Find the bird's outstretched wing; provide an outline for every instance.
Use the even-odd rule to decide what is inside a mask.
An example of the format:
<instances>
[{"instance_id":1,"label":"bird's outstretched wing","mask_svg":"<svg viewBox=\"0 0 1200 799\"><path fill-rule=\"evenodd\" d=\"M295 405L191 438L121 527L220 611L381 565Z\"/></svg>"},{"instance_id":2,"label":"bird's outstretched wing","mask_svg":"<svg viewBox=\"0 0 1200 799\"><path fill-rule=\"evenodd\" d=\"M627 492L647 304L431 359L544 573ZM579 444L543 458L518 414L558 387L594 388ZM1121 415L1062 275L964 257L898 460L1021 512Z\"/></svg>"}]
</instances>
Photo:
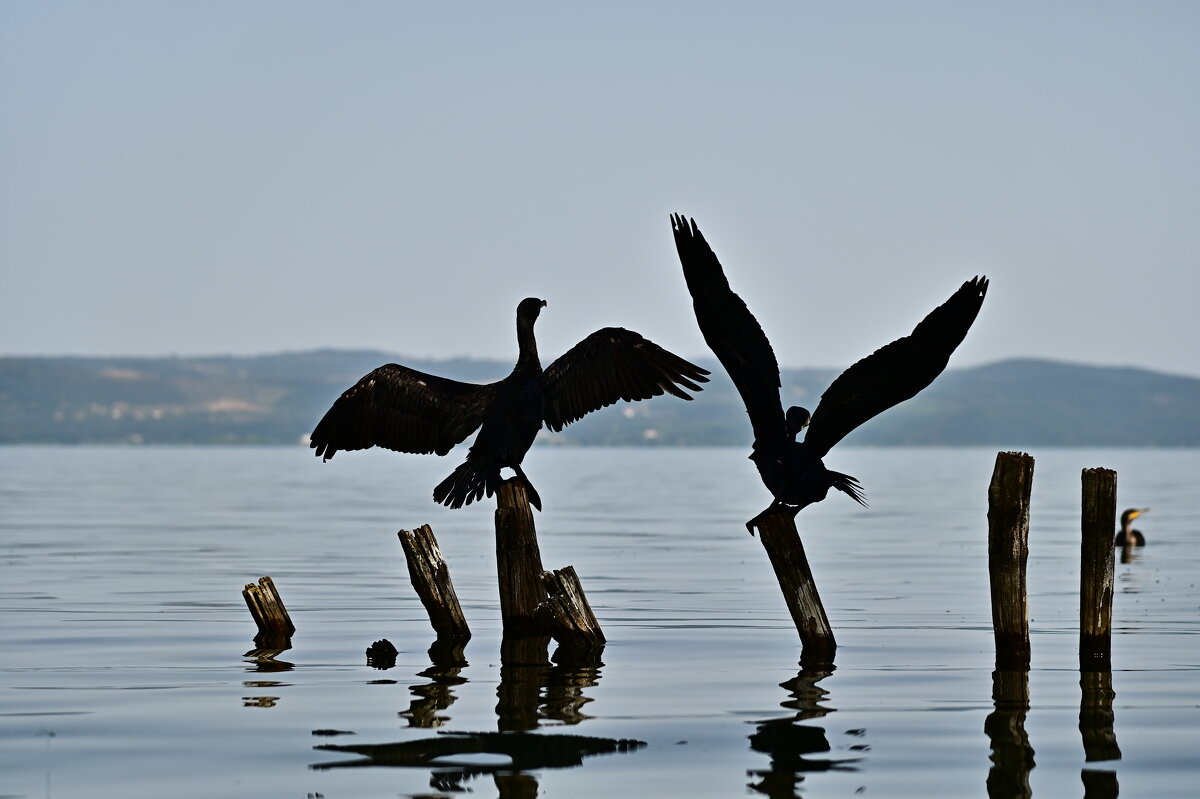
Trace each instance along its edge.
<instances>
[{"instance_id":1,"label":"bird's outstretched wing","mask_svg":"<svg viewBox=\"0 0 1200 799\"><path fill-rule=\"evenodd\" d=\"M632 331L611 326L590 334L552 363L544 372L545 402L544 421L550 429L556 431L592 412L621 400L630 401L648 399L666 392L686 400L692 399L682 388L697 392L701 390L697 382L707 382L708 371L677 356Z\"/></svg>"},{"instance_id":2,"label":"bird's outstretched wing","mask_svg":"<svg viewBox=\"0 0 1200 799\"><path fill-rule=\"evenodd\" d=\"M779 393L780 383L778 362L765 333L742 299L732 291L718 259L693 220L689 221L680 215L672 215L674 238L688 288L691 295L698 324L706 342L725 368L741 396L752 425L755 439L755 450L760 452L781 446L785 439L784 416Z\"/></svg>"},{"instance_id":3,"label":"bird's outstretched wing","mask_svg":"<svg viewBox=\"0 0 1200 799\"><path fill-rule=\"evenodd\" d=\"M478 385L460 382L428 374L397 364L385 364L366 375L338 398L317 425L310 437L310 446L316 450L315 454L327 460L340 450L351 451L377 446L401 452L445 454L480 426L497 384Z\"/></svg>"},{"instance_id":4,"label":"bird's outstretched wing","mask_svg":"<svg viewBox=\"0 0 1200 799\"><path fill-rule=\"evenodd\" d=\"M878 414L915 395L930 384L946 367L949 357L962 341L978 314L988 287L987 277L977 277L966 282L944 303L928 314L909 335L888 344L848 368L825 391L812 417L804 441L820 457L851 431Z\"/></svg>"}]
</instances>

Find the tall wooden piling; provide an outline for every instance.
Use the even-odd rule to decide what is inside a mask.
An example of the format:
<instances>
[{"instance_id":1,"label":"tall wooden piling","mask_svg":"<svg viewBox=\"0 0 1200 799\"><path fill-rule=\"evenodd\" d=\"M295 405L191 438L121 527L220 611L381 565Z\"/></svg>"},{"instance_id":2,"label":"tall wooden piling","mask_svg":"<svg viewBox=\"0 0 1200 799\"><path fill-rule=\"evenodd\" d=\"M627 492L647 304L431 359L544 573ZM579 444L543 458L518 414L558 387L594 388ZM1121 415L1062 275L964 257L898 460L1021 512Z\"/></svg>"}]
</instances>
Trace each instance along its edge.
<instances>
[{"instance_id":1,"label":"tall wooden piling","mask_svg":"<svg viewBox=\"0 0 1200 799\"><path fill-rule=\"evenodd\" d=\"M1111 666L1111 620L1114 585L1114 541L1113 532L1116 522L1116 473L1110 469L1094 468L1082 471L1082 526L1079 657L1081 670L1109 670Z\"/></svg>"},{"instance_id":2,"label":"tall wooden piling","mask_svg":"<svg viewBox=\"0 0 1200 799\"><path fill-rule=\"evenodd\" d=\"M502 622L505 636L524 636L541 635L543 628L537 617L537 607L547 598L542 579L543 570L533 517L524 482L519 478L512 478L501 483L498 494L495 521L497 564Z\"/></svg>"},{"instance_id":3,"label":"tall wooden piling","mask_svg":"<svg viewBox=\"0 0 1200 799\"><path fill-rule=\"evenodd\" d=\"M1030 646L1026 570L1028 554L1029 511L1034 465L1034 459L1026 453L1000 452L997 456L988 496L989 500L988 516L989 534L988 551L993 623L996 651L996 668L1002 670L1028 670L1030 665Z\"/></svg>"},{"instance_id":4,"label":"tall wooden piling","mask_svg":"<svg viewBox=\"0 0 1200 799\"><path fill-rule=\"evenodd\" d=\"M242 593L243 597L259 631L254 641L285 642L294 634L296 629L270 576L264 576L259 579L258 584L246 584Z\"/></svg>"},{"instance_id":5,"label":"tall wooden piling","mask_svg":"<svg viewBox=\"0 0 1200 799\"><path fill-rule=\"evenodd\" d=\"M756 524L760 538L771 562L802 643L802 662L816 664L833 662L837 644L819 595L796 527L794 515L790 513L773 513L759 517Z\"/></svg>"},{"instance_id":6,"label":"tall wooden piling","mask_svg":"<svg viewBox=\"0 0 1200 799\"><path fill-rule=\"evenodd\" d=\"M405 554L411 582L428 614L432 625L439 638L468 639L471 634L449 574L449 570L430 525L423 525L415 530L399 530L398 536Z\"/></svg>"}]
</instances>

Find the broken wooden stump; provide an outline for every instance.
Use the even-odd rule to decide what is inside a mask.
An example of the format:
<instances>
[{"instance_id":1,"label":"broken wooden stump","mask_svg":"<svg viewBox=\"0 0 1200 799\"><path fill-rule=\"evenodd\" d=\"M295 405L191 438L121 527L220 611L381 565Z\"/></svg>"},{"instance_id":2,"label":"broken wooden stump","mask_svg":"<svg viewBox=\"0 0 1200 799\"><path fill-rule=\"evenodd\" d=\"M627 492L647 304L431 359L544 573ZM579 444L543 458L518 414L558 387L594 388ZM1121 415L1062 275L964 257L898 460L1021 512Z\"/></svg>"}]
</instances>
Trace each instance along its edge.
<instances>
[{"instance_id":1,"label":"broken wooden stump","mask_svg":"<svg viewBox=\"0 0 1200 799\"><path fill-rule=\"evenodd\" d=\"M825 611L822 604L796 527L794 515L788 512L767 514L758 517L756 524L760 539L770 559L802 643L802 663L832 663L836 649L836 642Z\"/></svg>"},{"instance_id":2,"label":"broken wooden stump","mask_svg":"<svg viewBox=\"0 0 1200 799\"><path fill-rule=\"evenodd\" d=\"M399 530L398 536L404 551L412 584L428 614L431 624L439 638L468 639L471 634L453 585L446 562L430 526L426 524L414 530Z\"/></svg>"},{"instance_id":3,"label":"broken wooden stump","mask_svg":"<svg viewBox=\"0 0 1200 799\"><path fill-rule=\"evenodd\" d=\"M542 572L542 581L548 598L541 602L537 609L537 617L543 626L565 651L581 653L593 652L603 648L606 639L583 591L577 573L572 565L562 569Z\"/></svg>"},{"instance_id":4,"label":"broken wooden stump","mask_svg":"<svg viewBox=\"0 0 1200 799\"><path fill-rule=\"evenodd\" d=\"M1116 521L1116 472L1107 469L1083 469L1082 478L1080 628L1079 658L1081 670L1109 670L1111 666L1111 621L1114 585L1114 539L1112 534Z\"/></svg>"},{"instance_id":5,"label":"broken wooden stump","mask_svg":"<svg viewBox=\"0 0 1200 799\"><path fill-rule=\"evenodd\" d=\"M1028 555L1029 509L1035 459L1026 453L1000 452L997 456L989 491L988 523L989 529L988 548L992 611L996 653L996 668L1000 670L1028 670L1030 665L1030 646L1026 570Z\"/></svg>"},{"instance_id":6,"label":"broken wooden stump","mask_svg":"<svg viewBox=\"0 0 1200 799\"><path fill-rule=\"evenodd\" d=\"M519 478L511 478L502 483L498 492L495 521L497 565L502 622L504 635L517 637L543 635L544 631L537 617L538 606L546 599L546 591L542 581L543 570L533 517L524 481Z\"/></svg>"},{"instance_id":7,"label":"broken wooden stump","mask_svg":"<svg viewBox=\"0 0 1200 799\"><path fill-rule=\"evenodd\" d=\"M248 608L259 630L255 638L256 643L267 642L276 643L287 642L296 630L275 586L271 577L265 576L259 579L258 584L246 584L242 593Z\"/></svg>"}]
</instances>

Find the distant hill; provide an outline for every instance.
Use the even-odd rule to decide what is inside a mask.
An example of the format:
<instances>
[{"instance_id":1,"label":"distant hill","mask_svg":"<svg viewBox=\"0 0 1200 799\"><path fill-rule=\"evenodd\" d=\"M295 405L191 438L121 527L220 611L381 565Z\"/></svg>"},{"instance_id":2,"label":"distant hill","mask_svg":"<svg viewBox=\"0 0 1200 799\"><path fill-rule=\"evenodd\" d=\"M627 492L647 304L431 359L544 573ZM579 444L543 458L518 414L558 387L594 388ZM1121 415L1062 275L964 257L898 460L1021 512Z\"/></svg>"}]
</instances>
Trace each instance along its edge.
<instances>
[{"instance_id":1,"label":"distant hill","mask_svg":"<svg viewBox=\"0 0 1200 799\"><path fill-rule=\"evenodd\" d=\"M0 443L239 443L292 444L301 441L341 391L378 365L395 360L424 371L472 382L487 382L507 375L512 364L470 359L420 360L379 351L318 351L245 357L228 356L148 358L0 357ZM1200 380L1131 368L1094 367L1036 360L1011 360L974 368L949 370L922 394L863 426L845 441L861 445L985 445L1006 448L1041 446L1200 446ZM668 397L631 405L622 403L592 415L556 434L544 432L539 442L547 444L612 445L750 445L750 428L737 394L720 368L709 362L715 378L695 402L684 402ZM824 369L793 369L783 372L783 403L814 407L836 372Z\"/></svg>"}]
</instances>

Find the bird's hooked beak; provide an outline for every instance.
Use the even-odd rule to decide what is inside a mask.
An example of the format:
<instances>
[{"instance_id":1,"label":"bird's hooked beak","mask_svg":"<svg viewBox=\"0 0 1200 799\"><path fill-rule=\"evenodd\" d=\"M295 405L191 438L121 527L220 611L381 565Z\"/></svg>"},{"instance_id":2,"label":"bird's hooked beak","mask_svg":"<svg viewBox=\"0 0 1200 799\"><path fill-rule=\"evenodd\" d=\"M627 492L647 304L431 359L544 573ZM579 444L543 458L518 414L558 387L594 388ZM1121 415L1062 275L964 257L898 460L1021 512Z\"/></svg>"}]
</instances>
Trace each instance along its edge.
<instances>
[{"instance_id":1,"label":"bird's hooked beak","mask_svg":"<svg viewBox=\"0 0 1200 799\"><path fill-rule=\"evenodd\" d=\"M1151 508L1144 508L1140 509L1134 509L1130 515L1130 519L1138 518L1141 515L1149 512Z\"/></svg>"}]
</instances>

